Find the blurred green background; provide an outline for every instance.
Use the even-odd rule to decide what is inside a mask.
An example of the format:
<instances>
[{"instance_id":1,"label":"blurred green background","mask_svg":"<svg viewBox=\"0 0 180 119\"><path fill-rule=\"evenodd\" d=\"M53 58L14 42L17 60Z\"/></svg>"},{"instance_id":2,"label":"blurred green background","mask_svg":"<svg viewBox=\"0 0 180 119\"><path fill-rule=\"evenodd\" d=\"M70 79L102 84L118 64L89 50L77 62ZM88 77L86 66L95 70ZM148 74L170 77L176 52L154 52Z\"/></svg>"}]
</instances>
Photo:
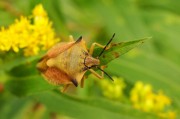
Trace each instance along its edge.
<instances>
[{"instance_id":1,"label":"blurred green background","mask_svg":"<svg viewBox=\"0 0 180 119\"><path fill-rule=\"evenodd\" d=\"M104 44L110 39L113 33L117 33L113 41L116 42L135 40L145 37L152 37L152 39L148 40L140 47L136 48L124 55L108 64L107 72L112 76L122 77L130 88L133 86L135 82L140 81L152 85L154 91L161 90L169 97L172 99L172 107L176 112L177 118L180 118L178 114L180 113L180 46L180 0L97 0L93 0L89 1L81 0L0 0L0 26L4 26L6 27L11 24L22 15L29 16L32 10L37 4L41 3L48 14L49 18L52 22L56 32L63 42L70 34L77 38L81 35L87 42L88 46L95 41L99 43ZM0 72L0 88L5 87L0 93L0 119L46 119L50 118L54 119L59 118L65 119L69 118L92 119L92 118L103 119L115 118L123 119L158 118L150 113L146 113L138 110L134 110L128 102L115 101L107 99L99 94L103 90L99 90L94 77L89 77L85 84L85 88L78 88L75 94L69 94L67 95L59 93L54 87L48 84L44 80L40 80L39 77L33 77L37 72L31 64L35 62L20 64L28 68L21 70L21 67L15 67L16 61L12 63L5 63L9 65L3 65L3 57L1 57ZM17 79L20 77L26 79L15 82L10 82L3 77L5 72Z\"/></svg>"}]
</instances>

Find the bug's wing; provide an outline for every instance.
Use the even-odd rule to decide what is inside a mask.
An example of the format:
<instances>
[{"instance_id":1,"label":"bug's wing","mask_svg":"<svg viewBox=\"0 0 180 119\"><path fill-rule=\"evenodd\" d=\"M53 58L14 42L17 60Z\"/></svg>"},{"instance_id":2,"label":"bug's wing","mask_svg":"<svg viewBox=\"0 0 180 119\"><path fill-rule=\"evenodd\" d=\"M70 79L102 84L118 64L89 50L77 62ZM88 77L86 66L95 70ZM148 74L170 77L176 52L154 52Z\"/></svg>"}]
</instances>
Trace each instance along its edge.
<instances>
[{"instance_id":1,"label":"bug's wing","mask_svg":"<svg viewBox=\"0 0 180 119\"><path fill-rule=\"evenodd\" d=\"M71 84L74 83L70 80L72 80L66 73L59 69L55 67L48 67L46 71L42 73L42 74L48 82L55 85L64 84Z\"/></svg>"},{"instance_id":2,"label":"bug's wing","mask_svg":"<svg viewBox=\"0 0 180 119\"><path fill-rule=\"evenodd\" d=\"M59 43L52 47L47 53L47 54L40 59L37 65L38 70L42 72L45 72L47 70L48 66L47 67L47 62L50 58L54 58L55 57L59 54L65 51L71 47L73 46L74 42L67 43L63 42L61 43Z\"/></svg>"},{"instance_id":3,"label":"bug's wing","mask_svg":"<svg viewBox=\"0 0 180 119\"><path fill-rule=\"evenodd\" d=\"M65 43L61 42L63 43L59 43L54 46L47 52L47 56L50 58L56 57L57 55L65 51L71 47L73 46L74 42L67 43L63 42Z\"/></svg>"},{"instance_id":4,"label":"bug's wing","mask_svg":"<svg viewBox=\"0 0 180 119\"><path fill-rule=\"evenodd\" d=\"M54 46L47 52L47 56L50 58L56 57L57 55L65 51L71 47L75 44L77 44L82 41L82 36L79 37L77 41L74 41L72 36L70 36L70 40L73 42L65 43L66 42L59 43Z\"/></svg>"},{"instance_id":5,"label":"bug's wing","mask_svg":"<svg viewBox=\"0 0 180 119\"><path fill-rule=\"evenodd\" d=\"M46 68L48 69L44 72L42 74L49 83L56 85L63 84L67 85L68 84L74 84L74 86L76 86L77 88L78 84L77 80L72 78L67 74L61 70L55 67L48 67L50 68Z\"/></svg>"}]
</instances>

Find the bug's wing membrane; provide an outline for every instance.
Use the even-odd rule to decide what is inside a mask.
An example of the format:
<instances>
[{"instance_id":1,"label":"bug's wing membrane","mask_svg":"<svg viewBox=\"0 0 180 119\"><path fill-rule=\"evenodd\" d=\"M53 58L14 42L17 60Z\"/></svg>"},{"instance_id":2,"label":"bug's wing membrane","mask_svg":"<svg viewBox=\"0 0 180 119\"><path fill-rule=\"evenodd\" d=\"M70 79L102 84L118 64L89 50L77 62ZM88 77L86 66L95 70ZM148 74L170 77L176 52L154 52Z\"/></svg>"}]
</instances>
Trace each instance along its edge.
<instances>
[{"instance_id":1,"label":"bug's wing membrane","mask_svg":"<svg viewBox=\"0 0 180 119\"><path fill-rule=\"evenodd\" d=\"M78 83L76 79L72 78L66 73L56 67L49 67L45 70L47 71L42 72L42 74L48 82L55 85L64 84L75 84L73 85L77 87L78 85Z\"/></svg>"},{"instance_id":2,"label":"bug's wing membrane","mask_svg":"<svg viewBox=\"0 0 180 119\"><path fill-rule=\"evenodd\" d=\"M74 85L75 86L77 87L78 85L78 83L76 79L72 79L71 81Z\"/></svg>"},{"instance_id":3,"label":"bug's wing membrane","mask_svg":"<svg viewBox=\"0 0 180 119\"><path fill-rule=\"evenodd\" d=\"M69 75L59 69L55 67L48 67L50 68L46 68L48 69L44 72L42 74L48 82L55 85L64 84L72 84L71 78L68 76Z\"/></svg>"}]
</instances>

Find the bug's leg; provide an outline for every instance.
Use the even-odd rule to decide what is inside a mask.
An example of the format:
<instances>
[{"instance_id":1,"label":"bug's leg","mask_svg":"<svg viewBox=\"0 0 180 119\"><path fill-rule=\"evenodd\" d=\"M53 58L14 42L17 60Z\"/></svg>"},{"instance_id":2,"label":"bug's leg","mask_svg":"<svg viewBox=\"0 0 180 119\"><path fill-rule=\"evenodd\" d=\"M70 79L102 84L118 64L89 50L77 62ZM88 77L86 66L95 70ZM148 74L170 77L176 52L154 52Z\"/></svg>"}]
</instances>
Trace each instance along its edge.
<instances>
[{"instance_id":1,"label":"bug's leg","mask_svg":"<svg viewBox=\"0 0 180 119\"><path fill-rule=\"evenodd\" d=\"M110 79L113 81L114 81L112 77L107 74L103 69L99 68L99 71L100 69L103 73L100 75L92 69L89 69L90 72L100 79L103 79L104 78L104 74L106 74L109 78Z\"/></svg>"},{"instance_id":2,"label":"bug's leg","mask_svg":"<svg viewBox=\"0 0 180 119\"><path fill-rule=\"evenodd\" d=\"M63 89L61 89L62 94L63 93L67 90L70 85L71 84L67 84L65 85L64 85Z\"/></svg>"},{"instance_id":3,"label":"bug's leg","mask_svg":"<svg viewBox=\"0 0 180 119\"><path fill-rule=\"evenodd\" d=\"M72 35L69 35L69 41L72 42L74 41L74 39Z\"/></svg>"},{"instance_id":4,"label":"bug's leg","mask_svg":"<svg viewBox=\"0 0 180 119\"><path fill-rule=\"evenodd\" d=\"M82 78L81 82L82 83L80 84L82 89L84 86L84 82L85 78Z\"/></svg>"},{"instance_id":5,"label":"bug's leg","mask_svg":"<svg viewBox=\"0 0 180 119\"><path fill-rule=\"evenodd\" d=\"M102 70L103 70L108 66L104 65L100 67ZM101 76L104 77L104 73L105 72L101 71Z\"/></svg>"},{"instance_id":6,"label":"bug's leg","mask_svg":"<svg viewBox=\"0 0 180 119\"><path fill-rule=\"evenodd\" d=\"M89 69L90 72L100 79L103 79L103 76L99 74L92 69Z\"/></svg>"},{"instance_id":7,"label":"bug's leg","mask_svg":"<svg viewBox=\"0 0 180 119\"><path fill-rule=\"evenodd\" d=\"M84 86L84 80L88 77L84 76L83 77L81 80L81 84L80 85L82 89Z\"/></svg>"},{"instance_id":8,"label":"bug's leg","mask_svg":"<svg viewBox=\"0 0 180 119\"><path fill-rule=\"evenodd\" d=\"M89 54L92 55L94 50L95 45L102 48L106 47L100 44L95 42L95 43L92 44L89 50Z\"/></svg>"},{"instance_id":9,"label":"bug's leg","mask_svg":"<svg viewBox=\"0 0 180 119\"><path fill-rule=\"evenodd\" d=\"M101 71L101 75L97 73L97 72L92 69L89 69L90 72L100 79L103 79L104 77L104 73L105 72ZM105 65L100 67L102 68L101 69L103 70L107 67Z\"/></svg>"}]
</instances>

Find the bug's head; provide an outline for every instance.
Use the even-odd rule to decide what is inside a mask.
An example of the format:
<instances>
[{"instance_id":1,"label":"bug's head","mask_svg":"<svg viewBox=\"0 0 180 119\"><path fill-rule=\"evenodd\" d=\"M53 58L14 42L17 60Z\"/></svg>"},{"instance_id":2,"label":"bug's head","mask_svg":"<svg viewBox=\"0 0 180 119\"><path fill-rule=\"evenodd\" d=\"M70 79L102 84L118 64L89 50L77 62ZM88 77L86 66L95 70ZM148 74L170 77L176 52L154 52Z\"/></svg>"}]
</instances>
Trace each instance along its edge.
<instances>
[{"instance_id":1,"label":"bug's head","mask_svg":"<svg viewBox=\"0 0 180 119\"><path fill-rule=\"evenodd\" d=\"M100 65L100 60L97 58L93 58L92 56L88 55L84 58L84 64L87 69L89 69L96 66Z\"/></svg>"},{"instance_id":2,"label":"bug's head","mask_svg":"<svg viewBox=\"0 0 180 119\"><path fill-rule=\"evenodd\" d=\"M100 63L100 60L99 59L103 53L106 49L109 44L110 44L113 39L115 35L115 32L109 41L100 53L97 58L94 58L88 54L87 53L85 54L86 56L84 59L84 64L86 71L87 69L96 68L100 70L106 74L111 80L113 80L112 77L111 77L103 70L99 67Z\"/></svg>"}]
</instances>

